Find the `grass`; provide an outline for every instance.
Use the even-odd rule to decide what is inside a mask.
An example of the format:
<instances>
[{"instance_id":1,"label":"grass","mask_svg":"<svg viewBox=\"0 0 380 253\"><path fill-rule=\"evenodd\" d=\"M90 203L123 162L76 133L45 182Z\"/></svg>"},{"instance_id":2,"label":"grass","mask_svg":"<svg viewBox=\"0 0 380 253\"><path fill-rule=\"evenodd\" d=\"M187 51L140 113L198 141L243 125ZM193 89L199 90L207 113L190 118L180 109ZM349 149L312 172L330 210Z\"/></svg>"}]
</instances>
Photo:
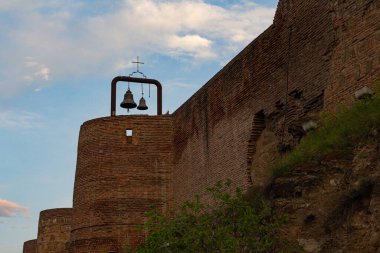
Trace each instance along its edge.
<instances>
[{"instance_id":1,"label":"grass","mask_svg":"<svg viewBox=\"0 0 380 253\"><path fill-rule=\"evenodd\" d=\"M355 146L360 140L366 138L373 129L380 128L380 80L375 84L376 90L375 95L371 98L359 101L350 107L342 108L335 114L327 113L322 113L321 118L320 127L313 131L303 138L293 151L288 154L272 167L272 176L277 177L289 173L292 169L298 165L308 163L315 163L319 161L324 157L334 152Z\"/></svg>"}]
</instances>

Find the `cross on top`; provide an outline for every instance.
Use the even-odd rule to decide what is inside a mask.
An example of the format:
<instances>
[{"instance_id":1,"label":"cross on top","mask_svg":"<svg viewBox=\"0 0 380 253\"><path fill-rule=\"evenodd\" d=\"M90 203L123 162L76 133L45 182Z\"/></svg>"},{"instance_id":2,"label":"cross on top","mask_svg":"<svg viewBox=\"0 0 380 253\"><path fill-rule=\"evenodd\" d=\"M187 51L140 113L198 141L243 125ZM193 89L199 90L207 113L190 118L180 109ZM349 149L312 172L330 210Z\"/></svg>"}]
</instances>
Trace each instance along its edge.
<instances>
[{"instance_id":1,"label":"cross on top","mask_svg":"<svg viewBox=\"0 0 380 253\"><path fill-rule=\"evenodd\" d=\"M144 64L144 63L139 61L139 56L137 56L137 61L131 62L134 63L137 65L137 72L141 72L139 70L139 66L140 64Z\"/></svg>"}]
</instances>

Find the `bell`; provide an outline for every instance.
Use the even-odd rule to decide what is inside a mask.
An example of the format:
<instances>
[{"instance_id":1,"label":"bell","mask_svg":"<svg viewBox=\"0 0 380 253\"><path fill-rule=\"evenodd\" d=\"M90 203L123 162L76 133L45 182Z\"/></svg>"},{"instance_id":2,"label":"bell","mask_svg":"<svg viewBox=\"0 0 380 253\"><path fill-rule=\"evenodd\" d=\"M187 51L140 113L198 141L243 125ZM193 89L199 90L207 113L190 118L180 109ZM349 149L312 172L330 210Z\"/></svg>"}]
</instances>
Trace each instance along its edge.
<instances>
[{"instance_id":1,"label":"bell","mask_svg":"<svg viewBox=\"0 0 380 253\"><path fill-rule=\"evenodd\" d=\"M139 102L139 104L137 108L139 110L147 110L148 108L146 104L146 102L144 98L142 96Z\"/></svg>"},{"instance_id":2,"label":"bell","mask_svg":"<svg viewBox=\"0 0 380 253\"><path fill-rule=\"evenodd\" d=\"M125 94L124 97L124 99L120 105L123 108L131 109L136 107L137 106L135 102L134 103L133 95L129 88L128 89Z\"/></svg>"}]
</instances>

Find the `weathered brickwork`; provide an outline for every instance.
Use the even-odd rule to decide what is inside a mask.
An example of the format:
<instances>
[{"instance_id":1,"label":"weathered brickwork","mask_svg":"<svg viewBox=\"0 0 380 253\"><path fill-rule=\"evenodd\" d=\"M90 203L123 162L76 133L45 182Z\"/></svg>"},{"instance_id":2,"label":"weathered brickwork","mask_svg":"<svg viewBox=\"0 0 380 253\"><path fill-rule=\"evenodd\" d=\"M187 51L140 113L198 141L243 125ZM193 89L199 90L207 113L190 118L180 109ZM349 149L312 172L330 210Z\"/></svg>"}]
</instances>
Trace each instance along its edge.
<instances>
[{"instance_id":1,"label":"weathered brickwork","mask_svg":"<svg viewBox=\"0 0 380 253\"><path fill-rule=\"evenodd\" d=\"M302 122L312 117L312 113L321 109L323 104L323 93L329 79L330 60L332 53L330 48L335 44L334 32L329 6L318 1L282 1L276 15L275 23L249 45L202 88L174 113L175 170L173 179L174 205L176 206L196 193L201 193L209 185L219 180L230 178L238 186L245 188L251 184L247 172L251 170L249 159L255 155L251 152L257 149L250 139L255 130L252 124L254 116L261 111L265 116L265 124L261 129L266 128L286 145L293 145L297 138L297 134ZM260 135L254 137L257 141Z\"/></svg>"},{"instance_id":2,"label":"weathered brickwork","mask_svg":"<svg viewBox=\"0 0 380 253\"><path fill-rule=\"evenodd\" d=\"M23 253L37 253L37 239L33 239L35 240L31 240L24 242L23 247Z\"/></svg>"},{"instance_id":3,"label":"weathered brickwork","mask_svg":"<svg viewBox=\"0 0 380 253\"><path fill-rule=\"evenodd\" d=\"M280 0L273 24L233 59L185 103L171 115L159 116L121 116L96 119L84 123L81 128L78 146L78 154L73 203L73 219L69 245L70 253L88 253L121 252L124 245L137 246L144 238L144 233L136 230L136 226L144 222L144 214L153 204L165 212L174 212L182 202L197 194L202 194L206 188L219 180L231 179L234 185L246 189L250 186L263 187L269 177L267 169L273 161L296 145L305 133L301 124L318 118L320 110L333 110L343 103L351 103L354 99L354 92L364 86L371 86L380 76L380 0ZM126 130L132 130L132 136L126 136Z\"/></svg>"},{"instance_id":4,"label":"weathered brickwork","mask_svg":"<svg viewBox=\"0 0 380 253\"><path fill-rule=\"evenodd\" d=\"M80 253L88 253L120 252L124 246L128 244L134 246L145 237L141 232L137 231L136 226L144 222L144 213L154 205L165 212L169 193L168 189L170 174L173 169L172 155L173 151L172 140L172 119L168 116L120 116L96 119L84 123L81 128L79 138L76 176L75 180L73 204L74 211L71 238L71 252ZM132 130L132 136L126 137L126 130Z\"/></svg>"},{"instance_id":5,"label":"weathered brickwork","mask_svg":"<svg viewBox=\"0 0 380 253\"><path fill-rule=\"evenodd\" d=\"M38 227L37 248L37 253L68 253L68 243L70 235L71 230L72 218L72 208L58 208L56 209L52 209L41 211L40 214Z\"/></svg>"},{"instance_id":6,"label":"weathered brickwork","mask_svg":"<svg viewBox=\"0 0 380 253\"><path fill-rule=\"evenodd\" d=\"M330 72L331 78L326 90L326 98L325 103L326 109L334 109L337 105L351 103L354 99L354 92L364 86L371 87L380 76L380 1L376 0L352 0L346 1L340 0L335 2L331 6L335 35L337 39L337 45L334 49L332 63Z\"/></svg>"}]
</instances>

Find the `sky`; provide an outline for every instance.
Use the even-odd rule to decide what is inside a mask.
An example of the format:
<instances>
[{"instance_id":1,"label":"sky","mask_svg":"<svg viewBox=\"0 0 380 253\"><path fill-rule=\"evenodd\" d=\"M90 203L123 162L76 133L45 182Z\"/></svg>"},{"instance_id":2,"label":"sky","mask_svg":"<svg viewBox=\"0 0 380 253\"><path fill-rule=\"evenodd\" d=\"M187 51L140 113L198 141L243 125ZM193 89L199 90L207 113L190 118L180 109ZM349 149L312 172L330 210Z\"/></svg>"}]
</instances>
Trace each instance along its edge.
<instances>
[{"instance_id":1,"label":"sky","mask_svg":"<svg viewBox=\"0 0 380 253\"><path fill-rule=\"evenodd\" d=\"M24 240L36 239L39 212L46 209L72 206L72 199L79 129L81 124L91 119L110 115L110 83L113 77L120 75L128 75L137 69L133 62L138 55L143 63L139 68L147 77L159 80L163 86L163 111L172 113L249 43L272 23L278 0L80 0L0 0L0 253L21 253ZM142 113L154 115L156 111L155 86L151 87L151 97L146 84L143 89L149 109ZM121 102L127 87L125 83L117 86L117 105ZM138 102L142 91L140 85L131 84L130 88ZM117 108L117 115L128 114L123 108ZM136 110L131 110L129 114L142 114Z\"/></svg>"}]
</instances>

